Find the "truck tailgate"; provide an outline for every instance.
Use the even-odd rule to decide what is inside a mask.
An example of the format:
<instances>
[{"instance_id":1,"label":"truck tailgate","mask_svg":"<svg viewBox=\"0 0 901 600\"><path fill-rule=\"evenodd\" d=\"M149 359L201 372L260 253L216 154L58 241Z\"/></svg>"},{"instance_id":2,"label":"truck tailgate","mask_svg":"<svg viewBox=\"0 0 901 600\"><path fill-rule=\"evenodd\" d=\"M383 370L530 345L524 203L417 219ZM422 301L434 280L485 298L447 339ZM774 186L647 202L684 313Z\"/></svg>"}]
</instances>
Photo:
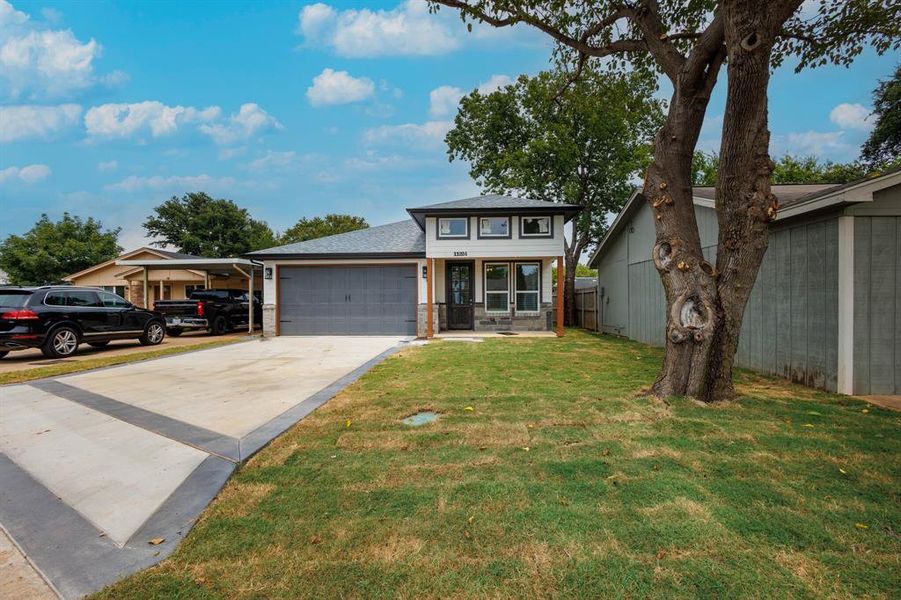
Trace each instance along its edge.
<instances>
[{"instance_id":1,"label":"truck tailgate","mask_svg":"<svg viewBox=\"0 0 901 600\"><path fill-rule=\"evenodd\" d=\"M165 317L184 316L197 316L197 307L200 301L194 300L178 301L159 301L155 303L154 307L156 311L161 312Z\"/></svg>"}]
</instances>

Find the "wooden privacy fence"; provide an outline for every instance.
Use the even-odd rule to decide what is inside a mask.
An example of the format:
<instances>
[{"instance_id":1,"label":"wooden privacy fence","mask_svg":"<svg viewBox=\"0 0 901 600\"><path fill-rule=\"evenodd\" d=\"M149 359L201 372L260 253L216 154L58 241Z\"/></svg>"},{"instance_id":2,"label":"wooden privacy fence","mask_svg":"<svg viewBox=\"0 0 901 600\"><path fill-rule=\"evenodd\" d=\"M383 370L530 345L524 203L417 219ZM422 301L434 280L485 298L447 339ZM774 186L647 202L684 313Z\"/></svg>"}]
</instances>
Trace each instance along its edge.
<instances>
[{"instance_id":1,"label":"wooden privacy fence","mask_svg":"<svg viewBox=\"0 0 901 600\"><path fill-rule=\"evenodd\" d=\"M593 331L599 331L597 292L597 287L578 289L575 292L575 311L576 325L583 328Z\"/></svg>"}]
</instances>

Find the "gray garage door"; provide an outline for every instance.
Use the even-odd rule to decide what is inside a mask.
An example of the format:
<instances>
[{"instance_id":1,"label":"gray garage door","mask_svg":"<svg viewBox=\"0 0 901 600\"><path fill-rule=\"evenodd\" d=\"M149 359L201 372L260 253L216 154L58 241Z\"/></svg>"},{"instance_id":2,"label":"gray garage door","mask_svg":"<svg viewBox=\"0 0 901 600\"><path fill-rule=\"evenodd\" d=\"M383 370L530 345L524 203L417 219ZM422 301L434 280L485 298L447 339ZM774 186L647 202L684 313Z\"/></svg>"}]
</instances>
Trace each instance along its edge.
<instances>
[{"instance_id":1,"label":"gray garage door","mask_svg":"<svg viewBox=\"0 0 901 600\"><path fill-rule=\"evenodd\" d=\"M415 265L398 265L394 266L304 267L280 267L279 275L280 330L282 335L415 335L417 311L417 271Z\"/></svg>"}]
</instances>

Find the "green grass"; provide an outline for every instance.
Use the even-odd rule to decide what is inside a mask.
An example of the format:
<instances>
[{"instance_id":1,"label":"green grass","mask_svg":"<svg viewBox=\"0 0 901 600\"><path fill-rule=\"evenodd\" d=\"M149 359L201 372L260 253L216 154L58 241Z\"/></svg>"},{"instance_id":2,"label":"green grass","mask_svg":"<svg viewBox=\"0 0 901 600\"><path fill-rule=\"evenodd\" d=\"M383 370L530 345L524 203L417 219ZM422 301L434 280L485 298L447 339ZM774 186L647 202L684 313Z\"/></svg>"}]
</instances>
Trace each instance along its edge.
<instances>
[{"instance_id":1,"label":"green grass","mask_svg":"<svg viewBox=\"0 0 901 600\"><path fill-rule=\"evenodd\" d=\"M574 597L595 598L750 597L755 598L896 597L901 585L901 449L898 414L862 402L740 372L740 400L712 408L679 397L666 403L639 395L655 376L661 352L638 344L570 330L565 338L500 339L477 344L438 342L391 357L242 466L173 557L100 593L99 598L321 598ZM423 408L441 412L439 422L415 429L402 425L399 420Z\"/></svg>"},{"instance_id":2,"label":"green grass","mask_svg":"<svg viewBox=\"0 0 901 600\"><path fill-rule=\"evenodd\" d=\"M215 347L230 344L241 340L241 338L230 337L213 340L191 345L170 346L158 349L126 354L99 355L95 358L58 363L46 366L0 373L0 385L26 382L44 378L60 376L93 369L129 363Z\"/></svg>"}]
</instances>

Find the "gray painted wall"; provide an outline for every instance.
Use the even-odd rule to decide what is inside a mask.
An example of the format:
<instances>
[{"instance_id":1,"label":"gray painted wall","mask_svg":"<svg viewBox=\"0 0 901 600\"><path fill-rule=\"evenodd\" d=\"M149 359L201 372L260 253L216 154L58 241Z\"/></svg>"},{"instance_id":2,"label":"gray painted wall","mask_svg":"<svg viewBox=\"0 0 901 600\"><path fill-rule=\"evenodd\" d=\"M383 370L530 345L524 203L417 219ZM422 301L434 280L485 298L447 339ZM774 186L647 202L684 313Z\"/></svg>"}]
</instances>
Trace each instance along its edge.
<instances>
[{"instance_id":1,"label":"gray painted wall","mask_svg":"<svg viewBox=\"0 0 901 600\"><path fill-rule=\"evenodd\" d=\"M854 216L854 341L853 348L854 376L853 383L855 394L901 394L901 216Z\"/></svg>"},{"instance_id":2,"label":"gray painted wall","mask_svg":"<svg viewBox=\"0 0 901 600\"><path fill-rule=\"evenodd\" d=\"M739 365L829 390L836 390L838 329L837 318L837 278L838 238L837 215L776 227L771 232L770 244L747 308L737 358ZM599 264L599 286L604 288L601 321L603 331L619 334L653 345L663 345L665 330L665 298L658 274L649 256L655 240L651 210L646 204L639 208ZM718 231L716 216L712 208L695 206L704 254L708 261L715 262L715 247Z\"/></svg>"}]
</instances>

